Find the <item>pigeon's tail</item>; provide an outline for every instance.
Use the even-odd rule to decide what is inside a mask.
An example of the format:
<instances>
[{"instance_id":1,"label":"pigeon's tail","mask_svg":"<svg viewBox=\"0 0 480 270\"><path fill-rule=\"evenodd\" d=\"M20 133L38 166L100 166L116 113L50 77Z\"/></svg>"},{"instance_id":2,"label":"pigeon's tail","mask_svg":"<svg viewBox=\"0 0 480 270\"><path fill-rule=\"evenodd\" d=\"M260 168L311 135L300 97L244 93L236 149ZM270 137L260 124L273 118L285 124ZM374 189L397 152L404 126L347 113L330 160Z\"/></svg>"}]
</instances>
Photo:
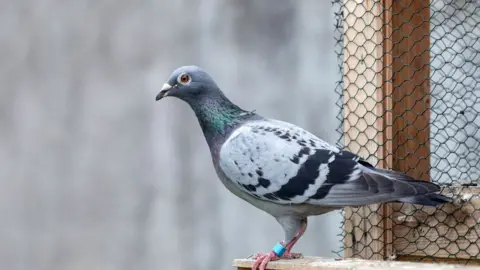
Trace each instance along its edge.
<instances>
[{"instance_id":1,"label":"pigeon's tail","mask_svg":"<svg viewBox=\"0 0 480 270\"><path fill-rule=\"evenodd\" d=\"M397 200L400 202L430 206L437 206L441 204L453 202L452 198L448 197L445 196L440 194L433 193L431 194L422 195L416 196L403 198Z\"/></svg>"},{"instance_id":2,"label":"pigeon's tail","mask_svg":"<svg viewBox=\"0 0 480 270\"><path fill-rule=\"evenodd\" d=\"M352 173L347 181L331 184L323 183L323 187L329 188L325 197L319 199L312 197L309 203L320 205L339 206L339 207L350 206L359 206L390 202L402 202L430 206L435 206L453 201L452 199L438 193L441 187L433 183L415 179L403 173L395 171L376 168L370 164L362 161L357 169Z\"/></svg>"},{"instance_id":3,"label":"pigeon's tail","mask_svg":"<svg viewBox=\"0 0 480 270\"><path fill-rule=\"evenodd\" d=\"M440 191L440 187L433 183L414 179L403 173L394 171L374 168L368 168L368 172L365 172L367 178L370 177L374 178L383 177L393 182L394 190L391 195L393 200L400 202L430 206L436 206L445 203L449 203L454 202L452 198L436 193L434 193Z\"/></svg>"}]
</instances>

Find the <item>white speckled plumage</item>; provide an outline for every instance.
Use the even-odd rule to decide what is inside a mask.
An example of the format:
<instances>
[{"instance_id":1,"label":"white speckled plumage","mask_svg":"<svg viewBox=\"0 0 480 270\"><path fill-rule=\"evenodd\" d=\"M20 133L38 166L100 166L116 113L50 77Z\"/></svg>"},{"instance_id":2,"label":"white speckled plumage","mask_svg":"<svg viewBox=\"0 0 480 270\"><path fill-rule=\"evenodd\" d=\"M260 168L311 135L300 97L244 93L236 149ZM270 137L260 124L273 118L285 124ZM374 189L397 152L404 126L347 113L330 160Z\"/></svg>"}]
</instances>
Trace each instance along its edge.
<instances>
[{"instance_id":1,"label":"white speckled plumage","mask_svg":"<svg viewBox=\"0 0 480 270\"><path fill-rule=\"evenodd\" d=\"M323 150L326 156L330 153L338 153L339 149L329 144L303 129L291 124L277 120L260 120L247 122L234 131L225 141L221 148L220 153L219 165L227 177L242 190L249 193L253 196L283 204L297 204L304 203L326 179L328 172L328 164L334 161L335 155L329 155L327 163L320 164L319 173L314 182L305 192L287 200L276 197L271 199L262 195L279 191L291 178L295 176L308 157L316 150ZM259 179L265 179L269 184L263 187ZM249 189L244 186L255 186L255 191ZM305 153L298 155L303 148ZM293 163L294 158L299 160Z\"/></svg>"}]
</instances>

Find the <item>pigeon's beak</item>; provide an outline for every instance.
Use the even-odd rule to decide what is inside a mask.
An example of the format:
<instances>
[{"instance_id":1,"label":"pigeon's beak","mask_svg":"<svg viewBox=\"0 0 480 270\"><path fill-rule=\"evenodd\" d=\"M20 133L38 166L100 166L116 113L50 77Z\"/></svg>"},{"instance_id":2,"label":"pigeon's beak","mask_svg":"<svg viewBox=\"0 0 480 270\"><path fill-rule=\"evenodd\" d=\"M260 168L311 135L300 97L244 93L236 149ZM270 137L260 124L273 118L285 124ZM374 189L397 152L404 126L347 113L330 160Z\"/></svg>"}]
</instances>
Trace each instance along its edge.
<instances>
[{"instance_id":1,"label":"pigeon's beak","mask_svg":"<svg viewBox=\"0 0 480 270\"><path fill-rule=\"evenodd\" d=\"M166 83L165 83L161 89L162 90L158 93L156 97L156 101L157 101L167 96L169 91L172 87L170 84Z\"/></svg>"}]
</instances>

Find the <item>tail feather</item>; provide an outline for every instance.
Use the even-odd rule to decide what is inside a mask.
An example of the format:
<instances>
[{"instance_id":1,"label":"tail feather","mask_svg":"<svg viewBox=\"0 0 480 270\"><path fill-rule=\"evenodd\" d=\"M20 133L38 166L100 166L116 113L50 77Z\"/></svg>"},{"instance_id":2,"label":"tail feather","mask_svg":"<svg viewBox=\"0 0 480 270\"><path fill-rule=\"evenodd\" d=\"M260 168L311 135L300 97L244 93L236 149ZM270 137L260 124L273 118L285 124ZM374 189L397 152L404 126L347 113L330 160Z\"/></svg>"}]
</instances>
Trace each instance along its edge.
<instances>
[{"instance_id":1,"label":"tail feather","mask_svg":"<svg viewBox=\"0 0 480 270\"><path fill-rule=\"evenodd\" d=\"M446 203L452 203L453 199L449 197L439 194L434 193L430 194L416 196L403 198L397 200L400 202L423 205L428 206L437 206Z\"/></svg>"},{"instance_id":2,"label":"tail feather","mask_svg":"<svg viewBox=\"0 0 480 270\"><path fill-rule=\"evenodd\" d=\"M310 200L309 203L314 204L337 206L358 206L389 202L403 202L431 206L435 206L443 203L452 202L452 199L436 193L440 191L440 187L433 183L414 179L404 173L388 170L375 168L361 163L360 172L356 177L345 182L332 185L328 193L324 198Z\"/></svg>"},{"instance_id":3,"label":"tail feather","mask_svg":"<svg viewBox=\"0 0 480 270\"><path fill-rule=\"evenodd\" d=\"M417 180L403 173L395 171L375 168L367 168L364 174L372 176L373 175L380 177L384 177L394 182L395 191L390 194L391 196L389 201L405 202L406 203L423 205L428 206L436 206L445 203L449 203L454 202L452 198L436 193L434 193L440 191L440 186L431 182L421 181L423 180Z\"/></svg>"}]
</instances>

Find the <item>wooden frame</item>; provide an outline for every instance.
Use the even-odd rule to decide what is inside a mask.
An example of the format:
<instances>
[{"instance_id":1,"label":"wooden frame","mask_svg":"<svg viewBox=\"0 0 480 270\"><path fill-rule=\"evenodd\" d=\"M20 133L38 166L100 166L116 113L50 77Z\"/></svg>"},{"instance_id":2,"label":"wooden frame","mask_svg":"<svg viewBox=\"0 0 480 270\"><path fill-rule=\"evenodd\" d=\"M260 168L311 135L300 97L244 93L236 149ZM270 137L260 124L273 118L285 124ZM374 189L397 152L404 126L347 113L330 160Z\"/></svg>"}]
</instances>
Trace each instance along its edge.
<instances>
[{"instance_id":1,"label":"wooden frame","mask_svg":"<svg viewBox=\"0 0 480 270\"><path fill-rule=\"evenodd\" d=\"M428 0L382 0L376 1L344 0L344 116L345 146L349 150L365 158L380 167L402 171L415 178L429 181L430 152L429 137L429 47L429 22L430 12ZM395 255L393 245L393 224L392 215L395 208L390 204L345 209L345 258L356 257L381 260Z\"/></svg>"},{"instance_id":2,"label":"wooden frame","mask_svg":"<svg viewBox=\"0 0 480 270\"><path fill-rule=\"evenodd\" d=\"M415 178L430 181L430 145L429 141L430 111L430 24L430 9L428 0L378 0L374 1L344 0L344 127L346 148L380 167L402 171ZM455 204L445 204L438 208L396 203L345 209L345 243L344 258L356 257L375 260L394 259L406 261L424 260L427 255L431 260L453 263L480 264L480 187L452 187L443 189L442 193L457 198Z\"/></svg>"}]
</instances>

